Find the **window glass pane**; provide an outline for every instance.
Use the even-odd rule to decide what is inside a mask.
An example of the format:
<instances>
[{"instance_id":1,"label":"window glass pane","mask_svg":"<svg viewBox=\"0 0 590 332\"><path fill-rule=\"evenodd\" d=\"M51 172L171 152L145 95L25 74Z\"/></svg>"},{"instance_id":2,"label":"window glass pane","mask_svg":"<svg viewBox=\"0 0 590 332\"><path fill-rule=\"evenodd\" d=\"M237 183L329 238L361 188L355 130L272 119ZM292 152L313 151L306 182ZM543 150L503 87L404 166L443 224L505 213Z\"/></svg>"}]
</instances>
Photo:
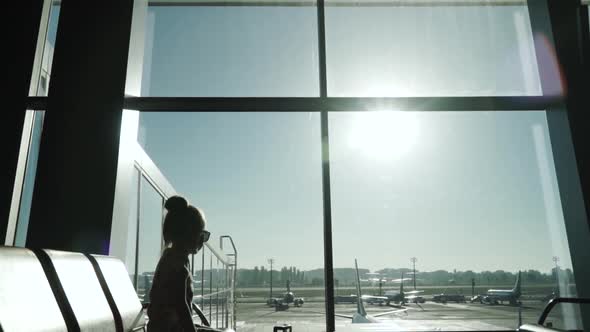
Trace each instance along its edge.
<instances>
[{"instance_id":1,"label":"window glass pane","mask_svg":"<svg viewBox=\"0 0 590 332\"><path fill-rule=\"evenodd\" d=\"M36 69L38 70L32 74L36 76L31 82L37 86L32 89L31 96L47 96L50 78L57 31L58 20L61 7L61 1L57 1L45 0L47 1L51 1L48 17L47 24L45 27L40 27L41 33L39 38L43 38L43 42L37 52L42 52L41 57L40 66Z\"/></svg>"},{"instance_id":2,"label":"window glass pane","mask_svg":"<svg viewBox=\"0 0 590 332\"><path fill-rule=\"evenodd\" d=\"M45 111L27 111L33 114L33 123L29 143L29 147L25 169L25 173L20 200L18 218L14 245L23 247L26 245L26 241L30 215L30 211L32 202L39 151Z\"/></svg>"},{"instance_id":3,"label":"window glass pane","mask_svg":"<svg viewBox=\"0 0 590 332\"><path fill-rule=\"evenodd\" d=\"M513 329L519 326L519 303L523 323L532 323L537 320L547 300L556 292L562 296L576 296L576 288L557 183L545 112L539 111L497 112L358 112L329 114L330 130L334 271L338 286L337 293L344 300L355 292L354 263L358 260L363 295L367 295L365 307L370 315L397 308L409 310L378 318L407 330L486 330ZM337 304L336 313L356 312L355 304ZM581 317L575 313L567 314L575 320L561 322L573 327ZM337 326L349 323L347 319L337 317ZM382 302L391 306L370 305Z\"/></svg>"},{"instance_id":4,"label":"window glass pane","mask_svg":"<svg viewBox=\"0 0 590 332\"><path fill-rule=\"evenodd\" d=\"M214 271L213 264L214 256L210 251L206 256L205 266L204 266L206 278L208 279L206 284L204 294L205 292L204 300L205 312L208 318L209 322L213 322L213 316L215 311L214 308L214 304L212 301L214 297L214 286L215 282L214 277Z\"/></svg>"},{"instance_id":5,"label":"window glass pane","mask_svg":"<svg viewBox=\"0 0 590 332\"><path fill-rule=\"evenodd\" d=\"M225 282L224 277L225 275L223 266L221 262L217 259L216 278L216 291L217 293L215 301L217 308L216 327L219 328L223 326L225 303L222 291L225 289Z\"/></svg>"},{"instance_id":6,"label":"window glass pane","mask_svg":"<svg viewBox=\"0 0 590 332\"><path fill-rule=\"evenodd\" d=\"M356 4L341 5L347 1L328 0L326 10L326 34L328 95L349 97L434 96L536 95L541 93L528 10L525 5L477 5L466 1L460 6L451 1L432 2L388 1L370 2L371 5Z\"/></svg>"},{"instance_id":7,"label":"window glass pane","mask_svg":"<svg viewBox=\"0 0 590 332\"><path fill-rule=\"evenodd\" d=\"M143 65L140 94L144 96L261 97L284 96L319 96L317 38L317 16L315 4L299 5L281 5L281 1L267 5L231 4L215 1L205 3L199 2L186 5L149 5L146 15L135 18L134 25L142 25L143 29L143 43L136 43L144 46L143 54L131 57L130 62L137 63L141 57Z\"/></svg>"},{"instance_id":8,"label":"window glass pane","mask_svg":"<svg viewBox=\"0 0 590 332\"><path fill-rule=\"evenodd\" d=\"M319 114L301 113L141 113L140 124L144 133L143 147L180 194L186 195L192 204L202 208L207 218L207 229L211 231L211 246L218 248L217 238L222 235L231 235L239 253L237 284L237 324L240 329L272 330L277 321L292 324L294 330L325 331L324 302L323 241L321 173L321 163ZM203 298L203 311L219 324L216 317L223 314L222 300L217 304L216 290L223 287L223 266L216 266L217 258L205 250L204 292L215 296ZM272 264L272 296L271 291L271 260ZM226 241L224 249L231 248Z\"/></svg>"},{"instance_id":9,"label":"window glass pane","mask_svg":"<svg viewBox=\"0 0 590 332\"><path fill-rule=\"evenodd\" d=\"M201 251L191 257L191 261L193 278L193 293L195 297L193 299L193 303L198 304L202 309L203 303L203 298L202 296L204 292L204 274L203 270L204 266L204 251L207 249L202 249Z\"/></svg>"},{"instance_id":10,"label":"window glass pane","mask_svg":"<svg viewBox=\"0 0 590 332\"><path fill-rule=\"evenodd\" d=\"M544 326L550 327L564 331L573 331L575 330L580 331L584 331L583 326L581 320L578 318L582 316L581 309L589 310L590 305L586 304L579 304L563 303L561 304L557 304L551 311L544 322Z\"/></svg>"},{"instance_id":11,"label":"window glass pane","mask_svg":"<svg viewBox=\"0 0 590 332\"><path fill-rule=\"evenodd\" d=\"M210 320L211 313L212 311L210 307L209 296L212 292L211 287L212 283L211 282L212 278L211 277L211 252L208 248L204 247L202 254L202 263L201 267L203 284L202 282L201 292L202 296L198 304L201 308L206 317Z\"/></svg>"},{"instance_id":12,"label":"window glass pane","mask_svg":"<svg viewBox=\"0 0 590 332\"><path fill-rule=\"evenodd\" d=\"M138 288L137 286L138 295L147 303L145 295L148 294L155 269L160 257L163 245L162 236L162 225L163 203L162 198L159 194L143 176L141 180L140 201L139 240L138 247L138 271Z\"/></svg>"}]
</instances>

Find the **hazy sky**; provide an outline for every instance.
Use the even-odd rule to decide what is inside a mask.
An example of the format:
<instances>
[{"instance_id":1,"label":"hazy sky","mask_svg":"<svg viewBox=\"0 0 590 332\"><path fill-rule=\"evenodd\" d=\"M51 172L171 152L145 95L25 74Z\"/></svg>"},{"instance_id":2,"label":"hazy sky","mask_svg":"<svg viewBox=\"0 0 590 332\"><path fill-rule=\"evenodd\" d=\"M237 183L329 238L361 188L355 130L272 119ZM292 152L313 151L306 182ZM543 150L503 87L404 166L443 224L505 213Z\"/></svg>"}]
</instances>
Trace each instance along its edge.
<instances>
[{"instance_id":1,"label":"hazy sky","mask_svg":"<svg viewBox=\"0 0 590 332\"><path fill-rule=\"evenodd\" d=\"M495 112L379 113L339 113L330 115L331 181L335 267L352 267L355 257L362 268L410 267L409 257L418 256L417 269L503 270L536 269L547 271L553 266L552 255L560 256L562 266L570 266L544 112ZM275 257L277 266L292 265L304 269L323 267L322 203L319 113L296 113L168 113L141 114L139 141L175 188L205 210L214 239L223 234L232 234L239 250L241 268L266 265L268 257ZM373 9L329 8L326 13L329 93L333 96L445 95L484 95L537 94L539 89L526 7L497 7L433 8ZM318 96L316 19L314 8L177 7L169 8L156 7L149 10L142 94L154 96Z\"/></svg>"}]
</instances>

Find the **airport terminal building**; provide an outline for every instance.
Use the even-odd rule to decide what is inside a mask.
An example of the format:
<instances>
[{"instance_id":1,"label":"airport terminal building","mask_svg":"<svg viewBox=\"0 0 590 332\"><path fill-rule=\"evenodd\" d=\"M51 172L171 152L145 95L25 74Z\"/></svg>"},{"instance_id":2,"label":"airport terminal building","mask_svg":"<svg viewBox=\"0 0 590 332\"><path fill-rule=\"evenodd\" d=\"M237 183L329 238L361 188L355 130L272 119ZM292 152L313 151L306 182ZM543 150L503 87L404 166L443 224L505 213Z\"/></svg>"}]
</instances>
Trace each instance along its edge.
<instances>
[{"instance_id":1,"label":"airport terminal building","mask_svg":"<svg viewBox=\"0 0 590 332\"><path fill-rule=\"evenodd\" d=\"M145 328L154 272L165 247L162 234L166 198L180 194L204 212L211 238L200 251L189 256L195 321L216 330L263 331L292 328L295 332L359 330L359 321L370 329L386 331L512 331L522 326L587 331L590 326L590 193L590 30L588 0L116 0L90 4L71 0L32 0L25 21L25 104L3 122L8 170L0 227L0 331L62 331L90 330L123 331ZM32 324L16 314L25 294L49 298L50 308ZM537 322L549 301L574 301L556 305L541 326ZM41 285L37 292L22 286L33 283Z\"/></svg>"}]
</instances>

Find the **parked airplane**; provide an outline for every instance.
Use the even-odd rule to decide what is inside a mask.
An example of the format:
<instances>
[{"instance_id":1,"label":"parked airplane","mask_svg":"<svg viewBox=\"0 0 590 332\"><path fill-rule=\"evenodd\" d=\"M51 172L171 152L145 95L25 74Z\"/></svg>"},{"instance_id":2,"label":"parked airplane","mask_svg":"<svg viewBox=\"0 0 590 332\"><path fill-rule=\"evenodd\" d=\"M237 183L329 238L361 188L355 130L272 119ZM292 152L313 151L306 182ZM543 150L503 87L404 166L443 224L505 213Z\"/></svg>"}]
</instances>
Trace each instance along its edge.
<instances>
[{"instance_id":1,"label":"parked airplane","mask_svg":"<svg viewBox=\"0 0 590 332\"><path fill-rule=\"evenodd\" d=\"M388 279L382 276L378 273L366 273L367 277L367 279L360 279L361 282L368 282L372 284L378 284L380 285L384 283L398 283L402 281L402 280L406 281L410 281L414 279L412 278L408 278L408 277L401 279L400 278L394 279ZM371 276L377 276L375 277L369 277Z\"/></svg>"},{"instance_id":2,"label":"parked airplane","mask_svg":"<svg viewBox=\"0 0 590 332\"><path fill-rule=\"evenodd\" d=\"M370 304L374 304L374 303L390 305L393 303L401 307L407 303L424 303L423 296L417 295L423 292L422 290L404 291L404 285L403 281L407 279L402 272L402 276L400 280L400 287L399 291L391 290L385 292L384 296L363 295L363 300Z\"/></svg>"},{"instance_id":3,"label":"parked airplane","mask_svg":"<svg viewBox=\"0 0 590 332\"><path fill-rule=\"evenodd\" d=\"M484 294L480 298L481 303L495 304L502 303L507 300L511 305L516 305L521 295L521 272L519 271L516 279L515 286L511 289L490 289Z\"/></svg>"},{"instance_id":4,"label":"parked airplane","mask_svg":"<svg viewBox=\"0 0 590 332\"><path fill-rule=\"evenodd\" d=\"M301 307L304 303L304 298L295 297L294 293L290 289L290 282L288 279L286 285L287 290L282 297L275 298L271 298L266 301L269 306L274 306L280 308L285 309L285 307L292 303L297 307Z\"/></svg>"},{"instance_id":5,"label":"parked airplane","mask_svg":"<svg viewBox=\"0 0 590 332\"><path fill-rule=\"evenodd\" d=\"M357 311L352 315L347 315L335 313L335 316L340 317L352 319L351 320L353 324L360 323L379 323L383 322L376 318L378 317L405 312L407 313L407 309L400 309L391 311L383 312L371 315L367 314L363 304L363 298L361 290L360 279L358 269L357 260L355 259L356 278L357 280L356 284L357 286Z\"/></svg>"}]
</instances>

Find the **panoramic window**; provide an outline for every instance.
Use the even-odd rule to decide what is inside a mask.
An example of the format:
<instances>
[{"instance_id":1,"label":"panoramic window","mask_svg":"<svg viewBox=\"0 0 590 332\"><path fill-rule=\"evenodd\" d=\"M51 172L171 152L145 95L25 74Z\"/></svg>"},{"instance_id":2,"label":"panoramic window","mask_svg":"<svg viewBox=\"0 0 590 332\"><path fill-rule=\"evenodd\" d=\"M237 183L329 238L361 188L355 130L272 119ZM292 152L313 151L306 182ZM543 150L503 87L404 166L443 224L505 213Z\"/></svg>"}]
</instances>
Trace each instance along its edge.
<instances>
[{"instance_id":1,"label":"panoramic window","mask_svg":"<svg viewBox=\"0 0 590 332\"><path fill-rule=\"evenodd\" d=\"M126 107L120 124L117 112L108 117L95 116L108 133L121 129L119 140L101 150L105 163L100 179L111 180L115 161L117 174L110 243L102 239L110 220L94 221L88 231L110 255L123 259L140 301L147 305L155 271L164 247L162 232L165 199L178 193L203 210L211 236L199 253L189 256L194 303L214 328L232 327L239 332L266 331L287 323L294 331L323 332L344 331L359 323L375 324L360 329L391 331L515 330L523 324L536 322L546 304L557 297L577 297L587 276L583 267L589 234L584 215L572 139L578 149L580 137L569 132L569 113L582 111L570 98L578 83L564 79L576 61L560 64L553 45L588 46L563 35L569 29L551 29L544 3L522 0L324 0L280 0L133 0L133 23L122 14L119 23L132 23L125 95L97 94L83 100ZM46 109L58 105L75 108L74 103L50 101L49 84L69 85L66 66L51 74L61 1L47 1L43 8L26 114L5 244L26 247L29 218ZM60 126L77 135L81 130L63 123L45 131L51 136L42 174L59 174L60 164L76 165L76 153L54 165L50 155L65 155L59 142L80 138L59 132ZM545 325L565 330L582 330L588 307L567 303L556 306ZM88 14L72 6L64 19L74 27L78 19ZM123 68L98 66L113 78L121 78ZM95 91L105 80L88 80L88 91ZM552 17L562 9L555 0ZM95 47L96 59L108 59ZM88 59L88 67L97 68L95 59ZM43 209L55 214L60 218L60 209ZM58 220L56 226L68 225L69 220ZM65 247L86 246L73 242Z\"/></svg>"},{"instance_id":2,"label":"panoramic window","mask_svg":"<svg viewBox=\"0 0 590 332\"><path fill-rule=\"evenodd\" d=\"M277 324L291 324L294 330L324 331L333 317L337 330L358 323L377 323L394 330L505 330L536 321L547 301L559 296L577 296L577 292L547 118L547 107L523 111L521 102L542 94L539 70L559 72L547 43L538 55L526 1L371 1L327 0L325 6L327 96L324 101L333 111L328 114L329 190L323 186L320 112L235 112L227 107L235 98L205 99L213 108L203 110L202 97L319 97L318 15L315 1L239 1L152 1L134 18L128 89L135 96L163 97L139 116L137 141L154 166L177 193L204 210L211 239L202 251L190 257L195 303L214 327L236 326L239 330L269 330ZM161 249L162 203L167 194L142 176L139 203L138 229L136 281L139 298L145 299ZM488 97L478 110L425 112L409 107L402 109L360 107L355 113L337 109L358 97L439 97ZM568 329L580 328L582 313L573 305L562 305L552 313L550 324ZM326 281L324 255L324 206L331 208L333 269L334 279ZM501 95L518 109L480 110L486 102L495 103ZM220 242L228 235L235 243L238 252ZM475 98L453 98L464 109ZM390 99L368 99L370 104L389 103ZM334 298L326 298L326 287L334 286ZM336 316L325 318L333 302Z\"/></svg>"}]
</instances>

